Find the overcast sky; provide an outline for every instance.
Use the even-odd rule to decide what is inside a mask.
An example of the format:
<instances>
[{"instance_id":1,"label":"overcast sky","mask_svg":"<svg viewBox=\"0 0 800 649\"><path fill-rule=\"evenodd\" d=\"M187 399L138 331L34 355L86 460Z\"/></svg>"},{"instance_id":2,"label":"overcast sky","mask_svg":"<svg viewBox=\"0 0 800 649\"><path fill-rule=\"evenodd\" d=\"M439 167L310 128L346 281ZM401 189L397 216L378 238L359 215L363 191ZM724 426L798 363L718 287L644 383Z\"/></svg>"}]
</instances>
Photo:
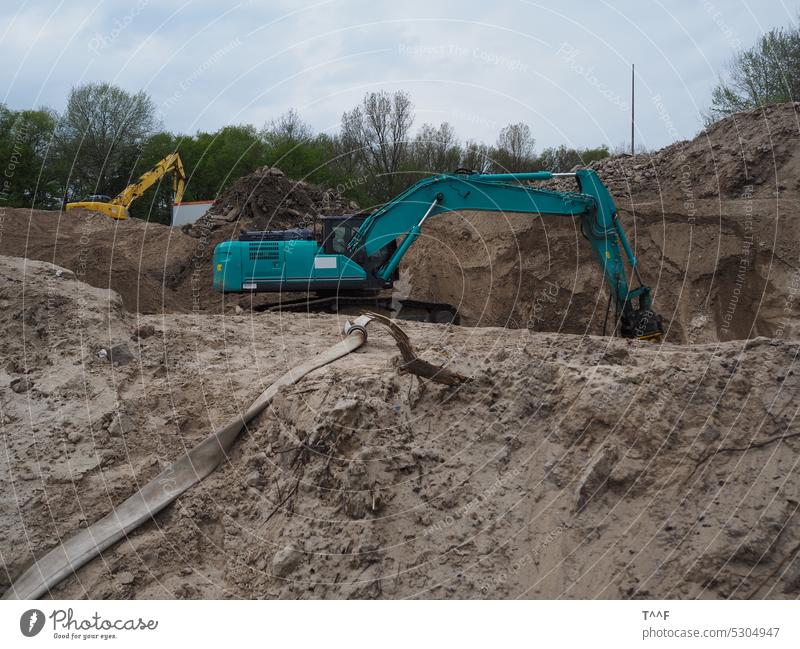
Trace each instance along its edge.
<instances>
[{"instance_id":1,"label":"overcast sky","mask_svg":"<svg viewBox=\"0 0 800 649\"><path fill-rule=\"evenodd\" d=\"M155 101L166 129L187 133L245 122L259 126L293 106L318 130L336 131L342 112L354 106L368 90L409 90L416 108L416 123L449 121L461 137L493 142L505 123L524 121L531 126L539 148L564 143L574 146L621 143L630 140L630 65L636 63L637 139L651 149L697 134L717 75L737 47L747 47L769 28L796 23L800 2L777 0L644 0L553 2L469 0L440 1L408 0L380 3L376 0L201 2L162 0L27 2L4 0L0 6L0 46L3 101L13 109L48 106L61 110L70 87L90 81L109 81L131 91L146 90Z\"/></svg>"}]
</instances>

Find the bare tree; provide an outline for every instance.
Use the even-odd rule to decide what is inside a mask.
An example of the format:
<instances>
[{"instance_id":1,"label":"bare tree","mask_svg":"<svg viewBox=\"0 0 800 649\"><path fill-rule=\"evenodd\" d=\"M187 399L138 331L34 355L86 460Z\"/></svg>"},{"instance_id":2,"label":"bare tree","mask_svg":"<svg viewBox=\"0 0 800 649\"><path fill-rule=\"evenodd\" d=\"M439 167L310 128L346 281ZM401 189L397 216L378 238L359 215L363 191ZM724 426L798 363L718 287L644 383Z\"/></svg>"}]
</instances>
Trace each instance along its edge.
<instances>
[{"instance_id":1,"label":"bare tree","mask_svg":"<svg viewBox=\"0 0 800 649\"><path fill-rule=\"evenodd\" d=\"M492 164L490 147L485 144L472 140L467 140L464 146L460 163L461 167L482 173L490 172Z\"/></svg>"},{"instance_id":2,"label":"bare tree","mask_svg":"<svg viewBox=\"0 0 800 649\"><path fill-rule=\"evenodd\" d=\"M296 109L291 108L276 119L270 121L263 130L262 135L268 143L280 142L285 143L297 143L311 139L314 135L313 130L310 125L303 121Z\"/></svg>"},{"instance_id":3,"label":"bare tree","mask_svg":"<svg viewBox=\"0 0 800 649\"><path fill-rule=\"evenodd\" d=\"M618 156L630 156L630 141L621 141L611 150L611 154ZM638 141L635 145L635 155L646 154L652 152L646 145Z\"/></svg>"},{"instance_id":4,"label":"bare tree","mask_svg":"<svg viewBox=\"0 0 800 649\"><path fill-rule=\"evenodd\" d=\"M120 88L107 83L91 83L71 90L65 112L58 124L55 137L58 153L72 164L69 192L73 194L90 193L115 194L129 181L141 147L148 136L153 133L158 124L155 106L149 96L143 91L132 94Z\"/></svg>"},{"instance_id":5,"label":"bare tree","mask_svg":"<svg viewBox=\"0 0 800 649\"><path fill-rule=\"evenodd\" d=\"M530 168L534 161L534 149L535 141L531 134L529 126L521 122L515 124L511 124L502 129L499 135L493 158L499 171L512 172L520 172Z\"/></svg>"},{"instance_id":6,"label":"bare tree","mask_svg":"<svg viewBox=\"0 0 800 649\"><path fill-rule=\"evenodd\" d=\"M444 122L437 128L427 123L422 125L414 140L412 157L415 171L430 172L440 172L451 171L459 165L461 154L461 149L455 134L454 128L448 122Z\"/></svg>"},{"instance_id":7,"label":"bare tree","mask_svg":"<svg viewBox=\"0 0 800 649\"><path fill-rule=\"evenodd\" d=\"M409 132L413 122L413 107L408 93L401 91L390 94L384 91L367 93L360 105L343 115L341 136L343 142L352 147L357 154L365 171L373 176L380 189L380 193L387 199L396 193L396 189L400 184L396 176L407 156Z\"/></svg>"}]
</instances>

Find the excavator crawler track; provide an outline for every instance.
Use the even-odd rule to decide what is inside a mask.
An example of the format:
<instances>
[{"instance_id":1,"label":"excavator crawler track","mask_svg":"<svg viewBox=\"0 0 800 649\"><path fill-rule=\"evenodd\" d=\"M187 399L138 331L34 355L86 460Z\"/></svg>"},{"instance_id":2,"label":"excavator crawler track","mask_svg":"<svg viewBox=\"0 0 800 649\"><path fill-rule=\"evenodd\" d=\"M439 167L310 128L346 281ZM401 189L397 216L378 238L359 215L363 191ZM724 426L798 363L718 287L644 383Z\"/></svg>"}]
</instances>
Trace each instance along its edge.
<instances>
[{"instance_id":1,"label":"excavator crawler track","mask_svg":"<svg viewBox=\"0 0 800 649\"><path fill-rule=\"evenodd\" d=\"M266 312L348 313L350 310L359 311L367 308L387 314L394 318L401 320L437 323L442 324L460 324L460 317L454 306L448 304L405 299L397 300L390 297L370 296L334 296L312 297L253 306L252 310L258 312Z\"/></svg>"}]
</instances>

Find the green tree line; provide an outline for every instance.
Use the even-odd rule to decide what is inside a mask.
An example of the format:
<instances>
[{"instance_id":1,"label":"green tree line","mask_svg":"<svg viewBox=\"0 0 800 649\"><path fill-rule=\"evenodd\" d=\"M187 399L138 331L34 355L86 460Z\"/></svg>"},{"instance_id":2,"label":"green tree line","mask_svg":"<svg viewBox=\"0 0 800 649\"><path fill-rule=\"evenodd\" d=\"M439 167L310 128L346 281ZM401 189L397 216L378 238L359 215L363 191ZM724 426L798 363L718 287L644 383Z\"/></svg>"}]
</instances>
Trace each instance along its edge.
<instances>
[{"instance_id":1,"label":"green tree line","mask_svg":"<svg viewBox=\"0 0 800 649\"><path fill-rule=\"evenodd\" d=\"M131 93L107 83L92 83L71 89L62 115L50 109L16 111L0 104L0 159L8 162L0 200L8 206L58 210L64 203L99 194L114 196L168 153L179 150L189 179L184 200L212 200L240 177L264 165L277 166L289 176L334 188L364 206L379 204L427 174L466 168L482 171L564 170L610 155L607 146L579 150L563 146L536 152L535 141L528 125L521 123L507 125L492 146L471 140L460 141L450 123L423 124L414 130L414 108L408 93L368 92L360 103L343 114L339 133L317 133L292 109L258 129L252 125L226 126L214 132L200 131L192 135L171 133L160 128L156 106L146 92ZM132 216L166 223L170 222L171 182L167 179L135 202L131 208Z\"/></svg>"}]
</instances>

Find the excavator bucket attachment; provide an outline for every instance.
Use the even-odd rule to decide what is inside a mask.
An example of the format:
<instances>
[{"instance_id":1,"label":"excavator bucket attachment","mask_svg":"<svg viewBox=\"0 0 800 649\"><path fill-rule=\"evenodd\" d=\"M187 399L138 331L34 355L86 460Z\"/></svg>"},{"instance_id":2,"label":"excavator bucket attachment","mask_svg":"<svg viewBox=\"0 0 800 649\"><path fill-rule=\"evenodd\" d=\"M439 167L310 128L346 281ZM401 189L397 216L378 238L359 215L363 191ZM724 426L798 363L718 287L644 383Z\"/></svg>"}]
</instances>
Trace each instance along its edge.
<instances>
[{"instance_id":1,"label":"excavator bucket attachment","mask_svg":"<svg viewBox=\"0 0 800 649\"><path fill-rule=\"evenodd\" d=\"M632 310L628 315L624 315L621 322L621 333L623 337L649 341L654 342L661 342L664 333L662 321L662 317L649 309L643 309L639 310Z\"/></svg>"}]
</instances>

